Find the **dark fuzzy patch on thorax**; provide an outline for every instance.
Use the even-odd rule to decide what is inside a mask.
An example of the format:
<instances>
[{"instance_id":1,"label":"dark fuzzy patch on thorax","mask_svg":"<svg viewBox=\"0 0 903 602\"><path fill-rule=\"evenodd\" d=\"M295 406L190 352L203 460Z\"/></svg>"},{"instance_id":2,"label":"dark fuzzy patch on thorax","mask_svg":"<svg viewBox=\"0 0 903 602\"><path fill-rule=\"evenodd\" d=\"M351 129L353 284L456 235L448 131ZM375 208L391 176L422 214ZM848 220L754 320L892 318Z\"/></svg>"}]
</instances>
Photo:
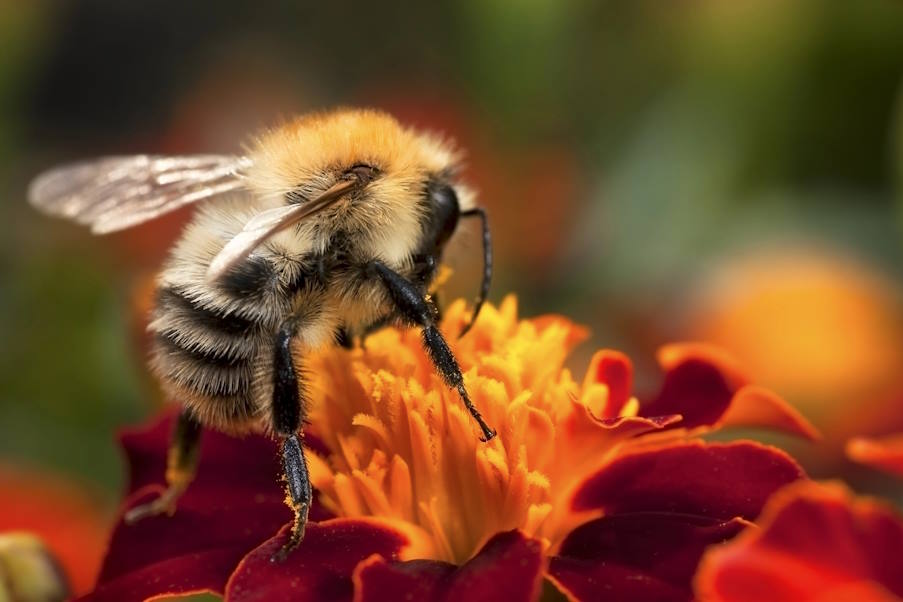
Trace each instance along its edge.
<instances>
[{"instance_id":1,"label":"dark fuzzy patch on thorax","mask_svg":"<svg viewBox=\"0 0 903 602\"><path fill-rule=\"evenodd\" d=\"M217 287L223 292L235 299L258 298L275 289L279 286L279 279L272 264L263 257L256 256L247 258L234 266L223 276Z\"/></svg>"}]
</instances>

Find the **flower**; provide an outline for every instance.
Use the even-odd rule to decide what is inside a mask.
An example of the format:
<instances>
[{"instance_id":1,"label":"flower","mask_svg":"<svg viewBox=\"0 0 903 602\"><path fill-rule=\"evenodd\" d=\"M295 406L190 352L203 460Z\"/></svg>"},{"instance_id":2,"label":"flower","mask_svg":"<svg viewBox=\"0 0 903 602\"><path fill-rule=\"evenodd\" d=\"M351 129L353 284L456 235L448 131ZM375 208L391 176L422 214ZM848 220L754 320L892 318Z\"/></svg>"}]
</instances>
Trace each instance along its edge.
<instances>
[{"instance_id":1,"label":"flower","mask_svg":"<svg viewBox=\"0 0 903 602\"><path fill-rule=\"evenodd\" d=\"M728 545L710 549L702 559L695 582L697 597L707 602L751 602L765 599L777 602L807 600L855 600L865 602L886 602L903 599L903 578L899 570L899 561L903 554L903 517L886 503L867 498L855 497L844 485L832 482L821 484L802 480L780 490L770 499L757 523ZM857 438L848 442L847 453L851 459L903 476L903 436L895 435L879 439Z\"/></svg>"},{"instance_id":2,"label":"flower","mask_svg":"<svg viewBox=\"0 0 903 602\"><path fill-rule=\"evenodd\" d=\"M79 485L59 475L33 470L25 471L0 464L0 532L5 538L4 554L11 554L19 550L37 550L46 543L47 555L58 560L71 591L76 594L83 594L90 590L98 573L104 551L108 517L98 510L96 501ZM39 543L29 543L30 539L11 535L27 533Z\"/></svg>"},{"instance_id":3,"label":"flower","mask_svg":"<svg viewBox=\"0 0 903 602\"><path fill-rule=\"evenodd\" d=\"M903 306L900 286L871 266L827 250L777 247L727 259L700 287L694 287L685 335L722 346L740 359L756 380L785 394L816 424L827 440L807 459L806 466L818 466L821 472L840 469L845 441L855 435L880 435L903 428L903 381L899 367L903 361Z\"/></svg>"},{"instance_id":4,"label":"flower","mask_svg":"<svg viewBox=\"0 0 903 602\"><path fill-rule=\"evenodd\" d=\"M738 602L766 600L777 602L852 600L864 602L887 602L903 599L903 574L900 570L900 560L903 556L903 518L889 506L873 500L853 497L850 491L838 483L819 484L811 482L797 482L781 490L768 502L759 521L760 528L748 530L727 545L710 549L702 559L696 581L696 590L700 599L709 602Z\"/></svg>"},{"instance_id":5,"label":"flower","mask_svg":"<svg viewBox=\"0 0 903 602\"><path fill-rule=\"evenodd\" d=\"M28 533L15 532L11 533L0 533L0 600L23 600L27 601L62 600L69 596L67 580L56 559L49 551L39 537Z\"/></svg>"},{"instance_id":6,"label":"flower","mask_svg":"<svg viewBox=\"0 0 903 602\"><path fill-rule=\"evenodd\" d=\"M489 309L475 333L458 341L456 350L467 378L470 394L488 422L496 427L500 435L487 445L482 444L467 411L453 392L445 388L420 350L416 331L387 330L369 339L365 350L320 355L310 363L311 385L319 402L311 413L311 427L330 452L328 458L312 461L312 482L320 492L321 503L338 516L376 516L413 526L420 544L417 555L458 564L472 557L494 534L515 528L553 548L560 544L573 527L601 513L604 503L589 499L587 478L616 457L637 448L636 470L646 469L640 449L670 438L668 451L657 449L654 454L676 453L675 464L718 448L673 440L685 434L665 430L674 426L692 427L719 422L734 396L715 378L699 399L690 399L688 390L677 399L671 398L687 379L705 383L713 364L704 363L702 348L672 347L663 350L663 361L673 367L662 395L644 407L645 418L637 415L641 405L631 394L631 368L626 356L605 350L595 357L581 385L562 367L571 349L586 336L584 330L559 317L519 322L514 299L509 297L498 310ZM721 362L722 372L741 391L735 407L781 403L763 391L742 388L742 377L726 362ZM463 302L451 307L445 328L456 333L466 320ZM785 417L799 418L781 405ZM580 511L570 503L577 494Z\"/></svg>"},{"instance_id":7,"label":"flower","mask_svg":"<svg viewBox=\"0 0 903 602\"><path fill-rule=\"evenodd\" d=\"M850 440L847 444L846 451L849 458L856 461L903 477L903 434L896 434L878 438L858 437Z\"/></svg>"},{"instance_id":8,"label":"flower","mask_svg":"<svg viewBox=\"0 0 903 602\"><path fill-rule=\"evenodd\" d=\"M258 436L240 440L206 432L199 474L172 518L153 518L132 527L117 525L93 600L118 600L197 591L223 592L228 600L438 598L535 599L543 587L555 587L575 600L593 598L601 588L636 599L687 599L697 560L707 546L730 539L757 516L771 492L804 476L798 465L780 450L752 442L706 443L696 437L715 428L737 424L768 425L804 436L815 436L810 426L773 393L750 384L741 369L715 349L693 344L671 345L659 353L666 376L659 394L642 402L632 394L632 365L622 353L600 350L579 382L564 365L570 352L587 333L561 316L518 320L515 300L510 296L498 308L487 306L470 335L457 339L467 314L461 301L450 306L442 326L462 367L468 392L499 436L484 445L460 400L436 375L414 329L389 329L368 337L365 348L325 350L305 361L312 401L306 440L317 498L305 540L282 565L268 561L285 539L290 516L274 483L280 467L275 443ZM165 440L171 416L123 437L132 472L126 508L143 500L158 486L164 470Z\"/></svg>"}]
</instances>

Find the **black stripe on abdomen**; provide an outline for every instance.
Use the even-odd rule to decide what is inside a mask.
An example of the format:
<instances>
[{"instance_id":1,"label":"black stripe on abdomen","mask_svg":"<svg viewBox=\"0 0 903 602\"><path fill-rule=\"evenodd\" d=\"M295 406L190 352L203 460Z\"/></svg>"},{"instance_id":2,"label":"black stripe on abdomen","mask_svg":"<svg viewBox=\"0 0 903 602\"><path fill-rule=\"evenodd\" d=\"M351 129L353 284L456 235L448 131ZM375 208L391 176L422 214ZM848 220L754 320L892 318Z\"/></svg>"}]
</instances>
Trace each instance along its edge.
<instances>
[{"instance_id":1,"label":"black stripe on abdomen","mask_svg":"<svg viewBox=\"0 0 903 602\"><path fill-rule=\"evenodd\" d=\"M263 328L255 321L232 314L227 315L190 299L177 289L165 288L158 291L156 308L151 326L155 352L154 366L159 376L179 390L184 391L197 403L211 406L196 408L202 418L207 415L219 421L246 420L255 410L253 384L255 363L258 358Z\"/></svg>"},{"instance_id":2,"label":"black stripe on abdomen","mask_svg":"<svg viewBox=\"0 0 903 602\"><path fill-rule=\"evenodd\" d=\"M187 297L183 293L172 288L163 288L158 290L156 304L156 314L160 317L169 317L176 318L180 316L189 317L191 321L199 327L233 336L245 336L258 327L258 323L235 313L226 314L213 308L205 306Z\"/></svg>"}]
</instances>

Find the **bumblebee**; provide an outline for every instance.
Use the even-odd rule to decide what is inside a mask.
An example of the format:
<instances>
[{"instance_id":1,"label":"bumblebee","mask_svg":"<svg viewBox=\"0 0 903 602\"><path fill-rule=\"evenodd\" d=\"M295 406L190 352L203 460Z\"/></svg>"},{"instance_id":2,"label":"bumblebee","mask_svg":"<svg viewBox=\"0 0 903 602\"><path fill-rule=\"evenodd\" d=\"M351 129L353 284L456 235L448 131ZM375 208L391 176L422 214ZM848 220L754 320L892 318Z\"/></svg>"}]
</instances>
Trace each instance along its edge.
<instances>
[{"instance_id":1,"label":"bumblebee","mask_svg":"<svg viewBox=\"0 0 903 602\"><path fill-rule=\"evenodd\" d=\"M468 396L458 364L437 325L438 309L429 293L447 242L463 218L478 218L482 225L484 270L480 291L467 330L474 322L487 295L491 278L491 237L485 210L475 205L473 193L458 180L460 155L449 143L434 135L403 127L393 117L375 110L343 110L306 115L258 135L241 156L117 156L62 166L40 175L29 188L29 202L41 211L88 225L95 234L117 231L151 220L185 205L198 203L197 211L172 250L159 276L149 330L153 338L151 366L168 395L182 404L168 456L167 490L159 497L126 513L126 522L173 511L196 472L201 431L204 426L228 433L264 432L281 440L285 484L295 520L288 540L277 556L283 557L302 541L312 496L301 430L309 397L303 379L305 356L325 344L345 344L385 324L404 323L420 327L426 351L445 383L457 391L487 442L495 435Z\"/></svg>"}]
</instances>

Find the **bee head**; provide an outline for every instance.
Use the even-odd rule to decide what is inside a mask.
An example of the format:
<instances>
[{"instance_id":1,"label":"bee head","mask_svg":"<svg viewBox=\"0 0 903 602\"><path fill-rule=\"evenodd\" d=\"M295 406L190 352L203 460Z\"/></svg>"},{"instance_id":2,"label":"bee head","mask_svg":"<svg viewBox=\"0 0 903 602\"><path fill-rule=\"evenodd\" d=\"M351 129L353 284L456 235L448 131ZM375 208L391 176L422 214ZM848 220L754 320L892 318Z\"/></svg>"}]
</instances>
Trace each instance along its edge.
<instances>
[{"instance_id":1,"label":"bee head","mask_svg":"<svg viewBox=\"0 0 903 602\"><path fill-rule=\"evenodd\" d=\"M470 198L454 188L453 176L460 157L447 142L436 136L403 127L391 116L377 111L348 109L307 116L264 133L249 150L254 165L248 171L248 187L270 206L301 203L314 199L345 179L355 183L350 191L316 218L321 230L340 230L352 235L377 256L390 261L401 261L426 247L434 255L446 243L457 223L458 215Z\"/></svg>"}]
</instances>

